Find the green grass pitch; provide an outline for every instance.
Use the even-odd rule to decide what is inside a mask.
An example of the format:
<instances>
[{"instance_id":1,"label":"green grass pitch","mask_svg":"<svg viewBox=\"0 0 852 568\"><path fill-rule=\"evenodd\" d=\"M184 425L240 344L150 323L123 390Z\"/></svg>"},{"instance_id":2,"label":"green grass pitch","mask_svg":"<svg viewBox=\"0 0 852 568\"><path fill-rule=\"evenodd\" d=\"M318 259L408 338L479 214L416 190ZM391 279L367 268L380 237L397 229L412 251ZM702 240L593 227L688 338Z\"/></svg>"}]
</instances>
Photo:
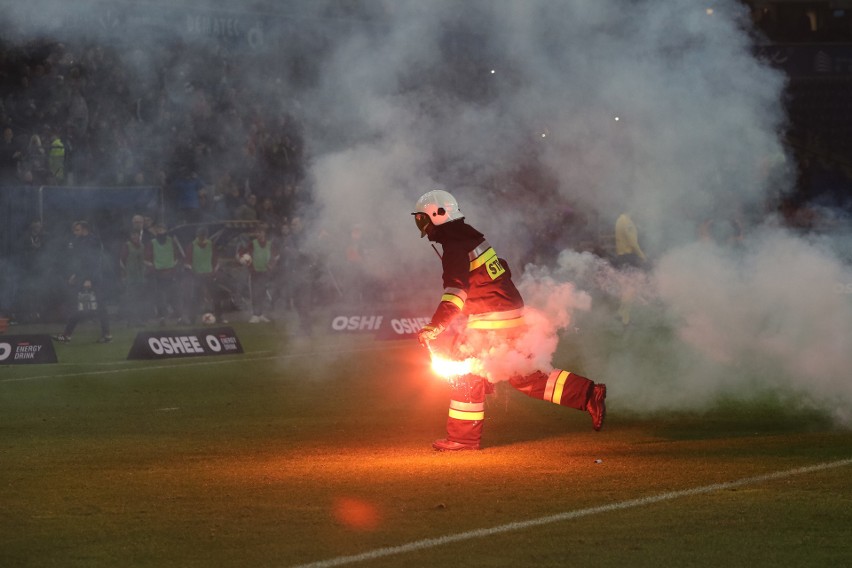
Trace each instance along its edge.
<instances>
[{"instance_id":1,"label":"green grass pitch","mask_svg":"<svg viewBox=\"0 0 852 568\"><path fill-rule=\"evenodd\" d=\"M245 355L149 362L125 361L133 334L119 330L112 345L95 345L83 330L71 345L57 345L60 364L0 368L0 567L174 567L398 566L838 566L852 563L851 434L815 411L792 410L774 402L721 404L700 414L639 415L622 411L617 391L610 391L608 420L602 433L592 432L587 414L541 403L504 387L489 399L483 451L454 454L433 453L429 442L442 435L447 402L447 386L430 374L426 353L412 341L377 341L367 336L319 336L309 341L288 339L284 326L235 324ZM759 477L829 463L829 467L765 478ZM681 490L683 495L643 501Z\"/></svg>"}]
</instances>

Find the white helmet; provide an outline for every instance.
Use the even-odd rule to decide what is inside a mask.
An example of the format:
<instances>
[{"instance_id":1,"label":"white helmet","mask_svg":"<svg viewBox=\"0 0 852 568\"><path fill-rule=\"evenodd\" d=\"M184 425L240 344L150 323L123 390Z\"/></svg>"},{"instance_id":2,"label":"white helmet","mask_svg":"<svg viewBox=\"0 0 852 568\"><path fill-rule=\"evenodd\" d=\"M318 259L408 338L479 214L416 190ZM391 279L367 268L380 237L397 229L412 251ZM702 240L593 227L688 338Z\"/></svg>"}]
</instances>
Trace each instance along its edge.
<instances>
[{"instance_id":1,"label":"white helmet","mask_svg":"<svg viewBox=\"0 0 852 568\"><path fill-rule=\"evenodd\" d=\"M464 218L464 216L459 210L458 202L449 192L442 190L432 190L422 195L417 201L415 205L415 211L411 214L415 216L415 221L421 232L421 238L427 235L429 227L441 225L450 221Z\"/></svg>"}]
</instances>

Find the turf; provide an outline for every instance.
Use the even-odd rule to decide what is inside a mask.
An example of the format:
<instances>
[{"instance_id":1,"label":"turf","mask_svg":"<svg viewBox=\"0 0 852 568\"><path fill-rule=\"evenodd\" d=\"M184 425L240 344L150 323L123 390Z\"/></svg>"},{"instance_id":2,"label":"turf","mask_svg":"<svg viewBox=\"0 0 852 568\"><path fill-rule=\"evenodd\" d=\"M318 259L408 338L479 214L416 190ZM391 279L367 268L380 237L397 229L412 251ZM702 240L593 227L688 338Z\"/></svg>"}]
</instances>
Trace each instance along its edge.
<instances>
[{"instance_id":1,"label":"turf","mask_svg":"<svg viewBox=\"0 0 852 568\"><path fill-rule=\"evenodd\" d=\"M441 435L447 400L447 387L429 374L425 353L410 341L384 342L356 336L291 339L284 328L235 324L245 355L157 362L125 362L133 333L121 330L111 345L97 345L82 332L72 345L58 345L59 365L0 368L0 566L287 566L318 563L435 538L809 466L852 458L852 435L816 412L790 409L771 399L743 404L725 400L702 414L640 415L619 412L618 394L612 393L605 431L593 433L586 414L534 401L503 387L489 401L483 452L433 453L428 442ZM719 566L840 566L852 561L850 464L841 466L502 532L363 560L363 566Z\"/></svg>"}]
</instances>

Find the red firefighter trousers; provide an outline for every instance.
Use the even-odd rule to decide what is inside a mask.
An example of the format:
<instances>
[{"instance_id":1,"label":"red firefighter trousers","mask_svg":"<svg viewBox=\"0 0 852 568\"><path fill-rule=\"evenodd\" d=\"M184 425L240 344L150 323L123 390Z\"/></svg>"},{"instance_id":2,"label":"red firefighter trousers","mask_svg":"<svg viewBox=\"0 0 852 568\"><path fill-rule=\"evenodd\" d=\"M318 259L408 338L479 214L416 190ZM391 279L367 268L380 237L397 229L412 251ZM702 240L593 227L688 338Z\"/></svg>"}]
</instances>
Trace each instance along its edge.
<instances>
[{"instance_id":1,"label":"red firefighter trousers","mask_svg":"<svg viewBox=\"0 0 852 568\"><path fill-rule=\"evenodd\" d=\"M484 378L474 375L460 377L453 382L447 426L448 439L462 444L478 446L481 438L485 413L485 396L493 391L493 385ZM595 382L585 377L555 368L549 375L538 370L530 375L513 377L508 381L514 388L533 398L584 411Z\"/></svg>"}]
</instances>

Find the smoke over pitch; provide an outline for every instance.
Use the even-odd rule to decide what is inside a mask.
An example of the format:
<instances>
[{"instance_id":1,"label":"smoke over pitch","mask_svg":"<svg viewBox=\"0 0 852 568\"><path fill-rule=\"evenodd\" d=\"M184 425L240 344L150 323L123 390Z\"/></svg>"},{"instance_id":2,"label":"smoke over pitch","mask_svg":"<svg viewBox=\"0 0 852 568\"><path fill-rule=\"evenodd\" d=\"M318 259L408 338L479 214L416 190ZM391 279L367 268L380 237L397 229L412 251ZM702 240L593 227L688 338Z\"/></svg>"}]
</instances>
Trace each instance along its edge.
<instances>
[{"instance_id":1,"label":"smoke over pitch","mask_svg":"<svg viewBox=\"0 0 852 568\"><path fill-rule=\"evenodd\" d=\"M554 331L576 315L570 309L557 318L552 310L557 291L570 294L557 305L583 310L591 299L616 288L614 272L601 257L573 252L568 241L556 267L525 267L518 264L544 222L558 217L564 202L599 219L607 234L618 213L630 210L639 225L641 243L655 264L643 291L647 310L673 334L660 334L653 345L623 344L616 352L589 356L584 374L609 384L612 406L640 410L704 408L719 397L778 393L827 410L844 420L852 408L849 351L839 346L850 338L850 271L837 258L830 243L807 242L764 223L764 206L792 186L794 169L778 139L785 120L780 104L785 78L752 57L747 10L735 0L696 3L692 0L586 0L503 2L467 0L356 2L350 16L341 18L333 2L294 2L264 20L265 26L291 26L278 42L283 53L300 52L313 76L297 87L280 78L287 73L274 67L241 75L241 65L232 66L232 82L260 96L258 103L269 109L288 104L303 124L310 162L309 181L316 197L314 226L324 235L315 245L336 259L356 224L363 230L365 268L399 297L409 295L419 303L440 297L440 267L425 240L420 240L409 213L421 192L442 187L455 193L468 219L508 261L530 304L550 316ZM697 224L706 219L724 220L749 212L746 242L737 251L695 242ZM548 362L556 343L553 331L537 353L539 361ZM134 54L138 69L155 69L162 63L141 61L147 50ZM59 30L52 10L43 9L50 30ZM152 41L146 36L133 43L135 50ZM59 2L53 11L69 11L69 3ZM334 265L345 278L344 262Z\"/></svg>"},{"instance_id":2,"label":"smoke over pitch","mask_svg":"<svg viewBox=\"0 0 852 568\"><path fill-rule=\"evenodd\" d=\"M549 219L551 198L559 196L611 223L621 211L632 211L640 225L642 244L655 262L644 291L658 320L674 326L675 332L649 346L625 344L616 352L589 361L588 375L610 384L612 404L642 410L705 408L723 396L739 398L773 394L825 409L845 421L852 407L852 387L845 377L852 368L849 350L842 347L852 335L849 296L837 292L852 276L827 245L804 241L780 229L765 226L764 210L793 183L793 169L778 139L785 120L779 103L785 79L751 56L747 12L736 2L713 2L712 9L691 1L603 2L450 3L397 4L392 24L378 41L361 35L340 46L330 61L321 103L347 125L357 124L366 136L318 158L314 171L326 218L342 224L361 206L360 218L378 217L401 257L436 264L404 215L420 192L439 186L455 192L470 222L485 231L497 251L515 262L531 219ZM543 309L549 300L540 294L549 281L554 292L581 267L601 289L616 287L614 272L600 258L567 252L562 259L570 264L550 272L528 265L523 285L530 304ZM704 220L741 218L749 212L746 241L738 251L696 242L697 226ZM520 187L516 173L529 159L546 168L556 180L552 187ZM536 362L548 360L556 344L546 332ZM582 309L587 299L580 283L565 305ZM466 45L453 44L448 34L453 29L471 33ZM454 72L475 85L462 88L452 82ZM564 330L571 313L551 322Z\"/></svg>"}]
</instances>

